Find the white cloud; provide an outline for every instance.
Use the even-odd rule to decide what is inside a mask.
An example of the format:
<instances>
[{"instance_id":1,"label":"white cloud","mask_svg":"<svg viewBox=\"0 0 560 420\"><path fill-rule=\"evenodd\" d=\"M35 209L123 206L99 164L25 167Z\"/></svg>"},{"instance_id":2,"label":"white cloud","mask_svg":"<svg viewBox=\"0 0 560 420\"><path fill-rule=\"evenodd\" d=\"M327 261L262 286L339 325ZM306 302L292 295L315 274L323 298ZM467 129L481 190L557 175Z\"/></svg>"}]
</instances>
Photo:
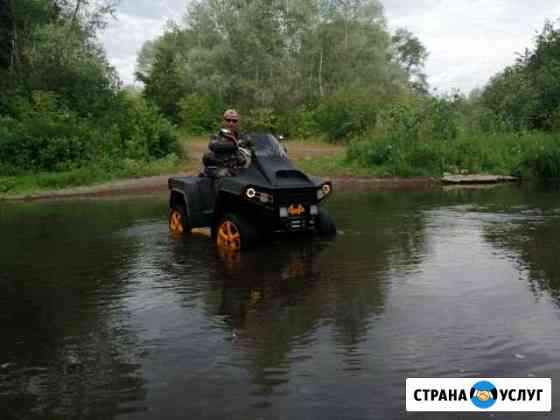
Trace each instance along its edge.
<instances>
[{"instance_id":1,"label":"white cloud","mask_svg":"<svg viewBox=\"0 0 560 420\"><path fill-rule=\"evenodd\" d=\"M556 0L536 0L532 2L511 0L456 0L452 1L436 0L422 0L414 2L414 6L408 7L404 0L384 0L384 4L389 27L393 29L404 26L413 32L427 48L430 54L425 69L432 87L444 92L457 88L464 91L468 91L477 86L481 87L495 74L515 61L516 53L533 46L535 35L541 30L546 18L556 19L560 13L560 6Z\"/></svg>"}]
</instances>

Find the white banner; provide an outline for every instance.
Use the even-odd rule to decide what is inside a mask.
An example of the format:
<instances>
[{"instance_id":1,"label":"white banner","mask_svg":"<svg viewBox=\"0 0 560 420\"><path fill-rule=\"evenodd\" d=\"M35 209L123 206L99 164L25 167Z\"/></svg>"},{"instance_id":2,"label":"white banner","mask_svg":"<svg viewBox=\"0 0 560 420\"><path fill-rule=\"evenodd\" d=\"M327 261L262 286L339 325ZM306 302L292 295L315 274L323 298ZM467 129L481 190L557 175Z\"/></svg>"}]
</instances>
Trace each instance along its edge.
<instances>
[{"instance_id":1,"label":"white banner","mask_svg":"<svg viewBox=\"0 0 560 420\"><path fill-rule=\"evenodd\" d=\"M414 412L551 412L551 378L406 378L406 410Z\"/></svg>"}]
</instances>

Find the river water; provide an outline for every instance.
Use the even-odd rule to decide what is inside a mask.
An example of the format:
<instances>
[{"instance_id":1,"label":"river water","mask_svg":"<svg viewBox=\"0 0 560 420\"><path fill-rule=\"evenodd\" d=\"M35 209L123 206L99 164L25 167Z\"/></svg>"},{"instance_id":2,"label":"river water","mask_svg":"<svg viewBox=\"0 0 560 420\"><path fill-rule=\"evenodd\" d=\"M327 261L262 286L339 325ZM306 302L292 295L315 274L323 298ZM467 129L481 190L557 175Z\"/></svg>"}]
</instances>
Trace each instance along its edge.
<instances>
[{"instance_id":1,"label":"river water","mask_svg":"<svg viewBox=\"0 0 560 420\"><path fill-rule=\"evenodd\" d=\"M114 200L106 199L0 204L0 419L96 419L299 418L334 419L453 418L457 415L406 415L404 398L406 377L552 377L553 411L546 417L559 418L560 354L560 191L555 186L503 186L480 190L376 191L344 187L327 205L341 232L333 241L283 237L236 257L221 254L204 235L181 240L168 234L166 196Z\"/></svg>"}]
</instances>

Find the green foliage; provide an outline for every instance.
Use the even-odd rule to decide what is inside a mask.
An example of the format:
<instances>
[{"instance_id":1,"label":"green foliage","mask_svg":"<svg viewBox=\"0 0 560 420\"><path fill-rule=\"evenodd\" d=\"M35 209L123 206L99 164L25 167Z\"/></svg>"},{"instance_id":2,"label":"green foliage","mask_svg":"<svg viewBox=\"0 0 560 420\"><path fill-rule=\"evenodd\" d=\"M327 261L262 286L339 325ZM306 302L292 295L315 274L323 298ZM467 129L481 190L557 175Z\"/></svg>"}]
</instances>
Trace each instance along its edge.
<instances>
[{"instance_id":1,"label":"green foliage","mask_svg":"<svg viewBox=\"0 0 560 420\"><path fill-rule=\"evenodd\" d=\"M411 76L413 76L412 83L420 92L426 93L428 89L426 76L423 72L423 68L428 55L426 48L421 43L418 38L413 35L410 31L404 28L399 28L392 37L392 42L395 59L406 71Z\"/></svg>"},{"instance_id":2,"label":"green foliage","mask_svg":"<svg viewBox=\"0 0 560 420\"><path fill-rule=\"evenodd\" d=\"M10 117L0 117L0 175L12 175L23 172L34 171L64 171L82 166L94 161L102 161L126 159L139 159L144 161L161 158L172 153L178 153L178 143L172 126L142 100L134 100L121 93L111 98L111 103L105 103L107 112L104 118L93 120L81 117L75 112L68 109L56 95L50 92L35 92L30 100L23 98L13 98L11 102Z\"/></svg>"},{"instance_id":3,"label":"green foliage","mask_svg":"<svg viewBox=\"0 0 560 420\"><path fill-rule=\"evenodd\" d=\"M265 108L257 108L251 109L247 115L243 117L241 127L243 131L248 132L277 132L277 119L273 109L264 107Z\"/></svg>"},{"instance_id":4,"label":"green foliage","mask_svg":"<svg viewBox=\"0 0 560 420\"><path fill-rule=\"evenodd\" d=\"M9 168L13 171L40 168L47 170L63 170L73 163L78 164L83 163L92 152L87 150L91 143L90 137L93 133L89 126L78 118L76 114L63 107L59 107L56 94L41 92L35 92L30 101L24 98L13 98L12 103L12 117L2 117L0 121L0 161L5 171Z\"/></svg>"},{"instance_id":5,"label":"green foliage","mask_svg":"<svg viewBox=\"0 0 560 420\"><path fill-rule=\"evenodd\" d=\"M517 61L515 65L509 67L494 77L484 91L481 98L483 104L493 111L496 115L510 126L517 130L536 129L548 131L555 130L557 125L556 118L560 103L560 31L550 22L546 22L542 31L536 39L536 46L534 50L527 50Z\"/></svg>"},{"instance_id":6,"label":"green foliage","mask_svg":"<svg viewBox=\"0 0 560 420\"><path fill-rule=\"evenodd\" d=\"M351 162L356 162L364 166L384 166L389 175L440 175L446 172L457 172L462 170L475 171L484 171L494 168L503 170L505 166L487 160L484 155L487 147L479 143L480 133L471 137L461 126L464 117L460 111L459 97L451 98L426 98L384 107L378 112L377 126L366 135L352 141L348 148L347 158ZM476 161L469 161L474 156Z\"/></svg>"},{"instance_id":7,"label":"green foliage","mask_svg":"<svg viewBox=\"0 0 560 420\"><path fill-rule=\"evenodd\" d=\"M328 141L334 141L341 140L364 133L370 129L375 127L377 120L378 106L373 98L347 95L336 95L321 102L315 111L314 116L317 127L326 134Z\"/></svg>"},{"instance_id":8,"label":"green foliage","mask_svg":"<svg viewBox=\"0 0 560 420\"><path fill-rule=\"evenodd\" d=\"M103 26L103 15L112 10L111 0L98 1L94 6L89 0L36 0L32 1L10 1L0 6L0 14L11 24L9 30L0 32L0 44L9 45L4 70L9 76L2 81L7 84L4 89L0 89L0 102L6 102L6 97L14 94L29 95L34 91L48 91L56 93L65 104L82 115L88 114L92 104L115 89L118 83L115 72L108 64L104 54L96 39L96 29Z\"/></svg>"},{"instance_id":9,"label":"green foliage","mask_svg":"<svg viewBox=\"0 0 560 420\"><path fill-rule=\"evenodd\" d=\"M415 144L425 140L436 141L452 141L458 134L458 114L454 102L443 98L422 98L414 101L387 105L379 110L376 125L372 136L379 138L386 138L390 141L407 144Z\"/></svg>"},{"instance_id":10,"label":"green foliage","mask_svg":"<svg viewBox=\"0 0 560 420\"><path fill-rule=\"evenodd\" d=\"M178 59L173 52L168 48L163 48L157 51L150 75L145 78L141 79L145 86L144 95L149 101L155 105L167 116L174 122L179 122L179 101L187 95L187 91L181 80L181 70L179 66Z\"/></svg>"},{"instance_id":11,"label":"green foliage","mask_svg":"<svg viewBox=\"0 0 560 420\"><path fill-rule=\"evenodd\" d=\"M77 30L70 30L66 27L55 24L48 24L37 28L33 34L33 46L27 53L28 68L26 72L27 86L31 91L46 90L57 93L66 103L69 107L83 115L87 114L93 102L110 93L116 81L116 77L108 65L102 52L87 39L87 35Z\"/></svg>"},{"instance_id":12,"label":"green foliage","mask_svg":"<svg viewBox=\"0 0 560 420\"><path fill-rule=\"evenodd\" d=\"M99 118L97 123L105 127L106 137L112 139L110 144L105 146L104 153L125 158L141 159L146 160L162 158L170 153L178 153L179 150L174 128L166 119L157 112L153 105L148 104L143 98L132 97L123 92L120 92L103 105L109 111Z\"/></svg>"},{"instance_id":13,"label":"green foliage","mask_svg":"<svg viewBox=\"0 0 560 420\"><path fill-rule=\"evenodd\" d=\"M380 2L376 0L362 0L327 2L321 0L224 2L198 0L189 3L184 27L170 26L162 36L145 44L138 58L137 77L145 83L145 96L176 123L187 123L189 132L201 125L190 123L192 117L183 115L184 101L192 95L212 99L211 103L228 104L244 111L245 118L254 110L257 127L272 127L284 132L310 134L318 127L322 132L324 127L329 138L341 138L362 130L364 123L357 114L361 111L329 104L338 101L339 92L356 97L360 107L367 107L363 97L388 99L397 96L404 90L410 90L409 80L418 80L426 55L425 48L409 31L402 31L393 40L387 31ZM318 117L321 121L317 124L314 111L318 104L326 102ZM333 114L345 127L339 128L327 118ZM309 112L300 119L293 110L305 110ZM214 118L219 120L219 112Z\"/></svg>"},{"instance_id":14,"label":"green foliage","mask_svg":"<svg viewBox=\"0 0 560 420\"><path fill-rule=\"evenodd\" d=\"M182 168L183 162L175 155L171 154L161 159L145 162L131 159L117 160L108 160L89 163L85 166L60 172L44 172L24 173L17 176L0 176L0 196L11 196L31 193L46 189L50 190L74 186L90 185L115 179L158 175L164 173L175 173Z\"/></svg>"},{"instance_id":15,"label":"green foliage","mask_svg":"<svg viewBox=\"0 0 560 420\"><path fill-rule=\"evenodd\" d=\"M141 98L119 91L119 83L113 69L109 66L96 37L96 31L104 26L105 17L114 10L115 0L36 0L32 1L13 1L0 3L0 22L10 24L0 30L0 77L7 76L0 81L0 177L47 171L61 173L74 173L84 167L91 167L95 163L109 171L116 162L135 162L139 165L178 154L179 150L174 127ZM71 183L71 178L55 177Z\"/></svg>"},{"instance_id":16,"label":"green foliage","mask_svg":"<svg viewBox=\"0 0 560 420\"><path fill-rule=\"evenodd\" d=\"M280 114L276 125L278 133L297 138L304 139L317 136L321 133L315 117L315 110L307 106L301 106Z\"/></svg>"},{"instance_id":17,"label":"green foliage","mask_svg":"<svg viewBox=\"0 0 560 420\"><path fill-rule=\"evenodd\" d=\"M528 151L524 156L520 165L520 169L531 175L543 178L551 177L560 178L560 139L556 136L546 136L542 135L535 138Z\"/></svg>"},{"instance_id":18,"label":"green foliage","mask_svg":"<svg viewBox=\"0 0 560 420\"><path fill-rule=\"evenodd\" d=\"M450 141L444 141L432 138L424 138L416 142L412 142L390 136L378 137L372 134L352 141L348 147L346 165L357 164L362 167L379 168L378 172L394 176L416 176L421 175L440 176L446 173L456 174L469 173L495 173L519 176L554 177L560 176L560 140L554 136L536 132L530 133L508 133L484 135L462 134Z\"/></svg>"},{"instance_id":19,"label":"green foliage","mask_svg":"<svg viewBox=\"0 0 560 420\"><path fill-rule=\"evenodd\" d=\"M194 93L182 99L179 103L179 120L181 125L189 134L203 134L218 129L219 117L222 107L214 98L208 95L203 95L198 93Z\"/></svg>"}]
</instances>

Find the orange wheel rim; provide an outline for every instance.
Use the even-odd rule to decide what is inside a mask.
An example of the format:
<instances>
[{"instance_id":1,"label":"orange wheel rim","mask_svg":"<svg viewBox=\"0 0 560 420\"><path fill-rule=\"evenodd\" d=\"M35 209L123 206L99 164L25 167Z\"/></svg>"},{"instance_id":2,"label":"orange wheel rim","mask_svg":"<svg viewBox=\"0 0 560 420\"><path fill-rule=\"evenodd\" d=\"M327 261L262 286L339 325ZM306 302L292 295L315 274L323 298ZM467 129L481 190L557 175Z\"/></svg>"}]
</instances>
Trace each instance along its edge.
<instances>
[{"instance_id":1,"label":"orange wheel rim","mask_svg":"<svg viewBox=\"0 0 560 420\"><path fill-rule=\"evenodd\" d=\"M237 227L232 221L226 220L219 227L217 237L217 243L219 247L227 250L234 251L238 251L241 247L241 238L240 233Z\"/></svg>"},{"instance_id":2,"label":"orange wheel rim","mask_svg":"<svg viewBox=\"0 0 560 420\"><path fill-rule=\"evenodd\" d=\"M176 234L180 234L184 231L182 218L180 213L178 212L179 211L173 210L171 214L170 219L169 226L172 233Z\"/></svg>"}]
</instances>

